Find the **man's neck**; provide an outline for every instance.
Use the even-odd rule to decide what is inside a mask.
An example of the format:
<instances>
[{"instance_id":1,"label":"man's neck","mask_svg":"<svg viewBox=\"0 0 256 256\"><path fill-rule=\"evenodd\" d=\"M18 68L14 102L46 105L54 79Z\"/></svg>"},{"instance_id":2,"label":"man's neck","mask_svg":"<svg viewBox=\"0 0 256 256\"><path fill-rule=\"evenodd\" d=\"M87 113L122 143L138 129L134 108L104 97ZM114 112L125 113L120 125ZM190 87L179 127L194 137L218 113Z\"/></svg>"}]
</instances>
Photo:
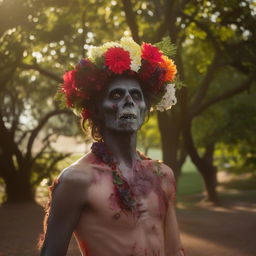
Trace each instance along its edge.
<instances>
[{"instance_id":1,"label":"man's neck","mask_svg":"<svg viewBox=\"0 0 256 256\"><path fill-rule=\"evenodd\" d=\"M131 168L134 164L137 159L138 159L138 155L136 149L137 132L132 133L128 133L113 131L106 131L104 134L103 138L106 145L108 149L112 152L113 156L115 159L120 165L124 165Z\"/></svg>"}]
</instances>

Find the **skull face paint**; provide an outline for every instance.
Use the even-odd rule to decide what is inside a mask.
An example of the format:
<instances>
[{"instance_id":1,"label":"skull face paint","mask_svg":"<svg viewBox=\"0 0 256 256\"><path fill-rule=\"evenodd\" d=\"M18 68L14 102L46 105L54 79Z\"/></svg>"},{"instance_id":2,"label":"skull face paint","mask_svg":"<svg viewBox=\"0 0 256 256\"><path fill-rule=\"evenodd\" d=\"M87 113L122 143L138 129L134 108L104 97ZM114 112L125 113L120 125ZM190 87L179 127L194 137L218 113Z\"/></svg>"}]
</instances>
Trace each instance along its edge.
<instances>
[{"instance_id":1,"label":"skull face paint","mask_svg":"<svg viewBox=\"0 0 256 256\"><path fill-rule=\"evenodd\" d=\"M99 106L101 114L103 115L104 121L104 128L111 130L127 132L135 132L140 128L143 123L146 111L146 105L142 90L139 84L136 80L124 78L118 78L110 83L102 102Z\"/></svg>"}]
</instances>

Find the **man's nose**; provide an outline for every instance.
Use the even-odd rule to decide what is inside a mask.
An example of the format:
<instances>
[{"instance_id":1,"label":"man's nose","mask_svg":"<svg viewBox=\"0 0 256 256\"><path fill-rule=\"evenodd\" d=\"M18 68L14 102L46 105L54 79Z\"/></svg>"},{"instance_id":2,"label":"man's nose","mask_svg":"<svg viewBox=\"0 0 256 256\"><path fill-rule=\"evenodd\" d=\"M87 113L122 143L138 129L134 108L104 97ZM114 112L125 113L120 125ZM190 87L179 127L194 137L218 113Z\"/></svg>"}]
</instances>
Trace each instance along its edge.
<instances>
[{"instance_id":1,"label":"man's nose","mask_svg":"<svg viewBox=\"0 0 256 256\"><path fill-rule=\"evenodd\" d=\"M134 102L130 94L128 92L125 96L125 100L124 98L125 101L124 106L133 106L134 104Z\"/></svg>"}]
</instances>

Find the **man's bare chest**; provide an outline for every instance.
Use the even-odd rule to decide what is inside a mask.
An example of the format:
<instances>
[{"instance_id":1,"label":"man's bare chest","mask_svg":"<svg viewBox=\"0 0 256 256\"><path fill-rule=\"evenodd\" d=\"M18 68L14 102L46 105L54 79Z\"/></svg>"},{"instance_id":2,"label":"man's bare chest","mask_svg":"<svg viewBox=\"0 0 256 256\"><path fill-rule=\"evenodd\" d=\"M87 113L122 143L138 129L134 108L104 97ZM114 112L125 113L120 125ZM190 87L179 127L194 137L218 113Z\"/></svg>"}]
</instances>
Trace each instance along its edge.
<instances>
[{"instance_id":1,"label":"man's bare chest","mask_svg":"<svg viewBox=\"0 0 256 256\"><path fill-rule=\"evenodd\" d=\"M109 169L99 168L95 171L93 180L87 191L88 210L93 213L95 217L111 220L123 219L128 220L127 216L137 220L143 218L163 218L165 214L167 202L167 197L161 186L161 178L151 171L140 166L140 167L134 170L131 174L121 177L118 175L112 173Z\"/></svg>"},{"instance_id":2,"label":"man's bare chest","mask_svg":"<svg viewBox=\"0 0 256 256\"><path fill-rule=\"evenodd\" d=\"M109 252L109 255L119 255L120 251L129 253L133 255L142 255L140 252L146 250L160 253L163 247L163 232L164 220L167 208L167 196L162 187L162 181L165 176L158 175L152 171L152 165L144 162L136 166L133 171L124 177L120 177L114 170L103 166L95 165L92 181L86 192L87 207L84 208L75 232L77 238L80 243L86 241L89 249L95 255L105 255L105 251ZM94 241L104 241L103 249L99 252L99 244Z\"/></svg>"}]
</instances>

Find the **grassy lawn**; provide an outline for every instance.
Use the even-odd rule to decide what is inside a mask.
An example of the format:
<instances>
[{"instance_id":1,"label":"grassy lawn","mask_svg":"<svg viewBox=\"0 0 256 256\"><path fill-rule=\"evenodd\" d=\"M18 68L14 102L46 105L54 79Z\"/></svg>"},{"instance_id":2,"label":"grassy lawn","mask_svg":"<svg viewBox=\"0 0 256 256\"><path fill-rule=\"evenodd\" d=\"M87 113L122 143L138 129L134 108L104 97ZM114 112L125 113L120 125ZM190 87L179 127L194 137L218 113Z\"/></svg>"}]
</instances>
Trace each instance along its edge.
<instances>
[{"instance_id":1,"label":"grassy lawn","mask_svg":"<svg viewBox=\"0 0 256 256\"><path fill-rule=\"evenodd\" d=\"M182 172L177 183L177 202L180 202L188 204L192 204L192 205L197 202L202 198L202 193L204 189L204 185L203 180L201 176L194 165L188 157L182 168Z\"/></svg>"},{"instance_id":2,"label":"grassy lawn","mask_svg":"<svg viewBox=\"0 0 256 256\"><path fill-rule=\"evenodd\" d=\"M245 202L256 203L256 177L248 177L246 178L242 175L232 177L228 182L220 182L217 189L219 197L221 202ZM204 190L204 185L203 180L201 176L189 158L188 157L182 169L182 173L179 179L177 186L177 201L182 202L188 204L194 204L202 199L202 193Z\"/></svg>"},{"instance_id":3,"label":"grassy lawn","mask_svg":"<svg viewBox=\"0 0 256 256\"><path fill-rule=\"evenodd\" d=\"M188 157L185 163L182 168L182 172L177 184L178 196L181 195L186 195L197 194L202 192L204 188L203 180L201 176L191 161Z\"/></svg>"}]
</instances>

